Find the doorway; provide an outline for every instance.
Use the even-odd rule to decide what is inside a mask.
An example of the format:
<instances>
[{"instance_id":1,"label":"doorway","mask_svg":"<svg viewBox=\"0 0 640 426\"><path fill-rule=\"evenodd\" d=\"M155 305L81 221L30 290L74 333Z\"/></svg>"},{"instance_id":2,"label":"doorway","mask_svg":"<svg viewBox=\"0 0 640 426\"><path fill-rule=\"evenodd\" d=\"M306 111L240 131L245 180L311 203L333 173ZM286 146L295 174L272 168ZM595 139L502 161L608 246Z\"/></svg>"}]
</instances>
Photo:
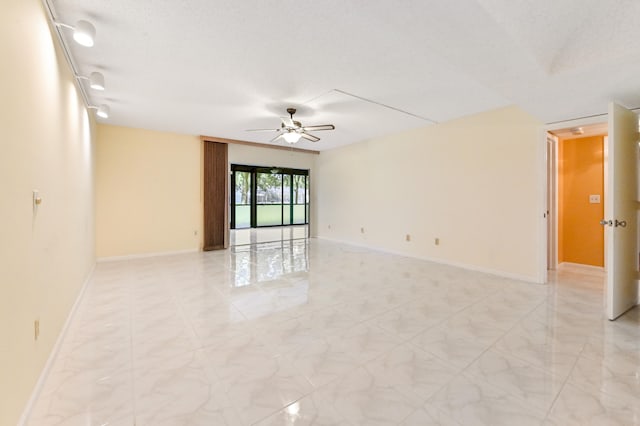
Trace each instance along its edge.
<instances>
[{"instance_id":1,"label":"doorway","mask_svg":"<svg viewBox=\"0 0 640 426\"><path fill-rule=\"evenodd\" d=\"M606 171L606 153L607 121L549 130L547 134L547 240L547 270L553 270L561 266L579 266L604 270L606 257L605 230L599 223L604 217L604 211Z\"/></svg>"},{"instance_id":2,"label":"doorway","mask_svg":"<svg viewBox=\"0 0 640 426\"><path fill-rule=\"evenodd\" d=\"M598 124L606 128L607 135L604 139L603 155L605 159L603 170L606 192L601 199L604 203L604 214L599 224L604 227L605 255L605 295L606 315L609 320L615 320L640 302L640 292L638 252L639 236L637 231L640 220L638 197L638 170L640 162L640 149L638 143L638 113L611 101L606 114L573 120L547 126L545 135L564 129L580 131L577 127ZM548 272L547 257L542 255L539 259L541 282L547 282ZM542 221L545 227L541 231L557 221L557 214L548 217L545 213ZM542 240L546 242L540 246L541 251L547 251L548 232L541 232ZM558 200L558 189L543 185L544 191L555 191L555 196ZM541 198L544 206L548 205L547 200Z\"/></svg>"},{"instance_id":3,"label":"doorway","mask_svg":"<svg viewBox=\"0 0 640 426\"><path fill-rule=\"evenodd\" d=\"M309 170L278 167L267 167L232 164L230 184L230 213L231 245L239 245L307 238L309 233Z\"/></svg>"}]
</instances>

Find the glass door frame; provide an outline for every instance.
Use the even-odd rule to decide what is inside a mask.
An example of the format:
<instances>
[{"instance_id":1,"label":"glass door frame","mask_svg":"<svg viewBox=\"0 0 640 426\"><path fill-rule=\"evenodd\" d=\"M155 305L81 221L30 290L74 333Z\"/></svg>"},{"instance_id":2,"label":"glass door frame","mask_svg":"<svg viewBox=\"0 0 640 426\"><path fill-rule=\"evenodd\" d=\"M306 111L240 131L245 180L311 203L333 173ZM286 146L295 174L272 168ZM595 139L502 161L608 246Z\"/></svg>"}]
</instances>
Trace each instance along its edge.
<instances>
[{"instance_id":1,"label":"glass door frame","mask_svg":"<svg viewBox=\"0 0 640 426\"><path fill-rule=\"evenodd\" d=\"M236 229L236 195L235 191L236 181L236 172L251 172L250 185L250 228L273 227L280 226L305 225L309 224L310 189L309 180L309 170L281 167L274 167L254 166L235 164L231 164L230 195L230 229ZM258 186L257 177L258 173L278 174L282 176L280 185L281 191L281 223L273 225L258 225L258 209L257 192ZM305 176L305 184L304 223L294 223L294 207L296 204L294 198L294 176ZM286 205L284 202L284 176L289 175L289 201ZM289 223L284 223L285 216L284 211L285 207L289 209Z\"/></svg>"}]
</instances>

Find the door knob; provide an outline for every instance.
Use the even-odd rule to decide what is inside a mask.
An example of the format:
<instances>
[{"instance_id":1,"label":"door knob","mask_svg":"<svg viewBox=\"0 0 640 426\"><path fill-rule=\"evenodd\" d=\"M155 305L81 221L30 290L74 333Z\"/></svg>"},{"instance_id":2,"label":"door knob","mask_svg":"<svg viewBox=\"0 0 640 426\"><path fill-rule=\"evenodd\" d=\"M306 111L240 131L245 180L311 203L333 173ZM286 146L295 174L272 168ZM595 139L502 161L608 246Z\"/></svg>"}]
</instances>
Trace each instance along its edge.
<instances>
[{"instance_id":1,"label":"door knob","mask_svg":"<svg viewBox=\"0 0 640 426\"><path fill-rule=\"evenodd\" d=\"M615 227L626 227L627 224L625 220L619 221L616 218L615 223Z\"/></svg>"},{"instance_id":2,"label":"door knob","mask_svg":"<svg viewBox=\"0 0 640 426\"><path fill-rule=\"evenodd\" d=\"M611 220L604 220L604 219L599 222L599 223L604 226L613 226L613 221Z\"/></svg>"}]
</instances>

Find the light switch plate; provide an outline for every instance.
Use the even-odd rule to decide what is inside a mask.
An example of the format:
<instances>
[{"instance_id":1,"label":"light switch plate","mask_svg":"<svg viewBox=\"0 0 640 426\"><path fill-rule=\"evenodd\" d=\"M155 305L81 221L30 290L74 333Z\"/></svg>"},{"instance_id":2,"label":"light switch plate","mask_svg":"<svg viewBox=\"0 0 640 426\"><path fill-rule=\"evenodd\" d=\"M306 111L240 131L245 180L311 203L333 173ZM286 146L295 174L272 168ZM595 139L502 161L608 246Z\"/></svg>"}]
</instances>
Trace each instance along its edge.
<instances>
[{"instance_id":1,"label":"light switch plate","mask_svg":"<svg viewBox=\"0 0 640 426\"><path fill-rule=\"evenodd\" d=\"M591 194L593 195L589 195L589 203L594 204L599 204L600 202L600 195L598 194Z\"/></svg>"}]
</instances>

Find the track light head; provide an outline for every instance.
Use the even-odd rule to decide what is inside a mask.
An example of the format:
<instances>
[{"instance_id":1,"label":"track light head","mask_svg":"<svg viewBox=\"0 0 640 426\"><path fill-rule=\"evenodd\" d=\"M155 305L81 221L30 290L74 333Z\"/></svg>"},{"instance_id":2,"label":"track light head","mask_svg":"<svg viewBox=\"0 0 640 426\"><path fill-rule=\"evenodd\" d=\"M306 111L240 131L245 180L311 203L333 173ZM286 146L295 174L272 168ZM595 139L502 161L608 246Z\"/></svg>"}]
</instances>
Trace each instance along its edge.
<instances>
[{"instance_id":1,"label":"track light head","mask_svg":"<svg viewBox=\"0 0 640 426\"><path fill-rule=\"evenodd\" d=\"M97 110L97 116L101 117L102 118L108 118L110 113L110 109L109 106L102 104L104 105L100 105Z\"/></svg>"},{"instance_id":2,"label":"track light head","mask_svg":"<svg viewBox=\"0 0 640 426\"><path fill-rule=\"evenodd\" d=\"M97 90L104 91L105 89L104 77L101 73L97 72L92 72L89 76L89 83L91 88Z\"/></svg>"},{"instance_id":3,"label":"track light head","mask_svg":"<svg viewBox=\"0 0 640 426\"><path fill-rule=\"evenodd\" d=\"M89 82L89 85L92 89L101 91L105 90L104 76L98 72L92 72L89 77L81 75L74 76L79 80L85 80Z\"/></svg>"},{"instance_id":4,"label":"track light head","mask_svg":"<svg viewBox=\"0 0 640 426\"><path fill-rule=\"evenodd\" d=\"M94 45L95 36L96 32L95 27L89 22L84 20L80 20L73 29L74 31L73 37L76 42L82 46L91 47Z\"/></svg>"},{"instance_id":5,"label":"track light head","mask_svg":"<svg viewBox=\"0 0 640 426\"><path fill-rule=\"evenodd\" d=\"M92 105L87 107L90 109L95 109L96 111L96 115L101 118L107 118L109 117L110 109L108 105L103 104L99 106L96 106Z\"/></svg>"}]
</instances>

